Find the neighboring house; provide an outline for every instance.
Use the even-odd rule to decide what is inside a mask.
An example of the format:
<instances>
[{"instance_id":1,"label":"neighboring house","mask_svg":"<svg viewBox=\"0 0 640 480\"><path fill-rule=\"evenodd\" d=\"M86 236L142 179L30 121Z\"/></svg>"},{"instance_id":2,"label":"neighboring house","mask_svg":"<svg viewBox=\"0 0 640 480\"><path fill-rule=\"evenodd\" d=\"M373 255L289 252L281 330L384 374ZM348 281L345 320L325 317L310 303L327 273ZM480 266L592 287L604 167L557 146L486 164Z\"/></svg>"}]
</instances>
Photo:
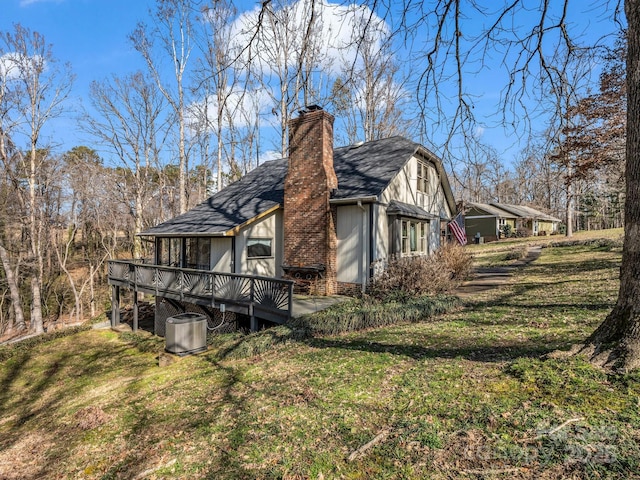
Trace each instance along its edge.
<instances>
[{"instance_id":1,"label":"neighboring house","mask_svg":"<svg viewBox=\"0 0 640 480\"><path fill-rule=\"evenodd\" d=\"M349 293L364 288L376 265L382 265L393 255L428 255L440 246L448 222L455 212L455 204L447 176L438 157L421 145L400 136L333 149L333 116L318 107L310 107L289 123L290 158L266 162L186 213L145 231L140 235L154 238L156 247L155 260L156 264L223 272L295 279L317 294Z\"/></svg>"},{"instance_id":2,"label":"neighboring house","mask_svg":"<svg viewBox=\"0 0 640 480\"><path fill-rule=\"evenodd\" d=\"M466 203L465 208L465 228L467 236L469 242L474 242L475 238L480 238L487 242L498 240L501 236L505 225L509 225L512 232L523 236L538 235L546 235L557 232L561 220L537 210L526 206L497 203L486 204L482 203Z\"/></svg>"}]
</instances>

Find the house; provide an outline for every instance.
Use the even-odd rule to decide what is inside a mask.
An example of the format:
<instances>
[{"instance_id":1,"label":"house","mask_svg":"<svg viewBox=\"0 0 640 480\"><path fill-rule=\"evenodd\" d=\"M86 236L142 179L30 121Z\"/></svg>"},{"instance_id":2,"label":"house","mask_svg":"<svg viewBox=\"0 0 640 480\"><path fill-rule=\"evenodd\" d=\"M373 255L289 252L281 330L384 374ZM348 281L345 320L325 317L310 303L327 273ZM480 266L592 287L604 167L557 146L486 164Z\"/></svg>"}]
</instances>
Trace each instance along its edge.
<instances>
[{"instance_id":1,"label":"house","mask_svg":"<svg viewBox=\"0 0 640 480\"><path fill-rule=\"evenodd\" d=\"M351 294L363 290L378 267L383 267L392 256L428 255L438 248L447 234L447 223L455 212L455 204L447 176L438 157L421 145L405 138L395 137L333 149L333 117L320 107L308 107L289 123L289 158L266 162L187 212L140 233L156 244L152 262L110 260L108 277L112 290L112 327L120 322L120 288L134 290L133 328L137 328L138 293L149 293L156 299L154 332L164 336L167 318L183 312L200 313L212 320L239 314L250 319L251 330L258 330L260 321L283 323L291 316L294 287L318 295Z\"/></svg>"},{"instance_id":2,"label":"house","mask_svg":"<svg viewBox=\"0 0 640 480\"><path fill-rule=\"evenodd\" d=\"M498 240L503 234L504 228L508 225L513 233L521 236L546 235L556 232L562 220L527 206L498 203L466 203L465 208L465 229L468 240L472 242L477 238L487 242Z\"/></svg>"},{"instance_id":3,"label":"house","mask_svg":"<svg viewBox=\"0 0 640 480\"><path fill-rule=\"evenodd\" d=\"M305 109L289 125L289 158L268 161L184 214L149 229L140 235L154 238L156 264L233 273L295 279L300 285L317 294L330 295L363 289L377 264L382 264L393 255L414 255L429 254L439 247L446 224L455 212L455 204L447 176L439 158L422 145L400 136L333 149L333 116L316 106Z\"/></svg>"}]
</instances>

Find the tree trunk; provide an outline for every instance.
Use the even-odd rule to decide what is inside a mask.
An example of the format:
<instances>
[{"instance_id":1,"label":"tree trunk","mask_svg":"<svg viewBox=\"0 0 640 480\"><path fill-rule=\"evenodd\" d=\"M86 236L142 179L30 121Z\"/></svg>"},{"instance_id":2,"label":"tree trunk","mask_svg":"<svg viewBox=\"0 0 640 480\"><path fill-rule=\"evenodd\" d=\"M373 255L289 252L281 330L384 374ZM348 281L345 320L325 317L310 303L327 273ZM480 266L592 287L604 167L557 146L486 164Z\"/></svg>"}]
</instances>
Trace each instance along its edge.
<instances>
[{"instance_id":1,"label":"tree trunk","mask_svg":"<svg viewBox=\"0 0 640 480\"><path fill-rule=\"evenodd\" d=\"M596 355L606 353L606 364L623 371L640 368L640 0L625 0L625 9L628 23L627 38L628 43L627 58L627 103L626 166L626 187L624 241L618 299L614 308L604 321L587 340L586 346L594 349Z\"/></svg>"},{"instance_id":2,"label":"tree trunk","mask_svg":"<svg viewBox=\"0 0 640 480\"><path fill-rule=\"evenodd\" d=\"M31 308L31 332L38 334L44 333L44 324L42 314L41 287L41 279L38 274L33 274L31 280L32 303Z\"/></svg>"},{"instance_id":3,"label":"tree trunk","mask_svg":"<svg viewBox=\"0 0 640 480\"><path fill-rule=\"evenodd\" d=\"M92 263L90 263L90 275L89 279L90 293L90 313L92 319L96 316L96 309L95 292L94 281L95 269Z\"/></svg>"},{"instance_id":4,"label":"tree trunk","mask_svg":"<svg viewBox=\"0 0 640 480\"><path fill-rule=\"evenodd\" d=\"M574 204L573 185L570 183L567 187L566 217L566 237L573 237L574 209Z\"/></svg>"},{"instance_id":5,"label":"tree trunk","mask_svg":"<svg viewBox=\"0 0 640 480\"><path fill-rule=\"evenodd\" d=\"M4 247L0 244L0 259L2 262L3 268L5 272L5 276L9 287L12 306L14 313L14 323L16 331L21 331L26 330L26 325L18 286L9 258L8 253Z\"/></svg>"},{"instance_id":6,"label":"tree trunk","mask_svg":"<svg viewBox=\"0 0 640 480\"><path fill-rule=\"evenodd\" d=\"M140 187L138 187L135 194L135 203L134 232L133 244L134 248L133 255L134 259L139 259L143 257L142 241L139 235L143 230L144 226L143 199L143 194Z\"/></svg>"},{"instance_id":7,"label":"tree trunk","mask_svg":"<svg viewBox=\"0 0 640 480\"><path fill-rule=\"evenodd\" d=\"M39 220L36 214L38 206L37 201L36 185L37 180L36 176L37 170L37 129L35 123L32 122L32 129L30 159L28 180L29 184L29 240L31 280L32 303L31 304L31 329L34 333L39 334L44 333L44 325L42 313L42 283L44 266L42 254L40 247L40 235L37 223ZM36 110L35 102L32 109Z\"/></svg>"}]
</instances>

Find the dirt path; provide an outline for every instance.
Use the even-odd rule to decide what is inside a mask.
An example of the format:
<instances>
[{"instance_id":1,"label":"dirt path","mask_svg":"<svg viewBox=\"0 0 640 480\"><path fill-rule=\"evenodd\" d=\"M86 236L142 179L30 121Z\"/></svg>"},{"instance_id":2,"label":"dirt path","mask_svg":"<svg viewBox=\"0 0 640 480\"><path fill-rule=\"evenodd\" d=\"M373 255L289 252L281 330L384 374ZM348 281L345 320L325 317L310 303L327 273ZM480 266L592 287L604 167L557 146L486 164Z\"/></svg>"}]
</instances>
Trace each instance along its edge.
<instances>
[{"instance_id":1,"label":"dirt path","mask_svg":"<svg viewBox=\"0 0 640 480\"><path fill-rule=\"evenodd\" d=\"M516 261L508 266L492 267L483 267L475 269L475 275L473 279L464 283L457 289L456 294L460 297L464 299L476 294L510 283L512 277L515 271L528 265L539 257L541 253L542 247L538 246L534 246L529 248L526 256L522 259Z\"/></svg>"}]
</instances>

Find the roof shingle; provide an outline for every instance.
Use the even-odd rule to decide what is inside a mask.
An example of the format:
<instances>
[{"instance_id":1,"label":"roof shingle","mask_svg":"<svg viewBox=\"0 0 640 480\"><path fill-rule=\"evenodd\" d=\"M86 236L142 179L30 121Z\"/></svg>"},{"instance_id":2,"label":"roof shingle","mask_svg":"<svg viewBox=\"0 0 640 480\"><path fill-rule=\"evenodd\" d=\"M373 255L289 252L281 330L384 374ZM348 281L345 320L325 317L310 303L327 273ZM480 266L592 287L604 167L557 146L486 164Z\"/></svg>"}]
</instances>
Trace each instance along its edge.
<instances>
[{"instance_id":1,"label":"roof shingle","mask_svg":"<svg viewBox=\"0 0 640 480\"><path fill-rule=\"evenodd\" d=\"M230 230L283 203L284 197L284 181L288 166L288 159L284 158L265 162L240 179L215 194L205 201L185 213L142 232L141 235L154 236L216 235L223 235ZM359 146L348 146L334 149L334 168L338 181L338 188L332 193L332 199L361 198L379 196L389 184L393 178L417 151L420 145L408 139L399 136L365 143Z\"/></svg>"}]
</instances>

